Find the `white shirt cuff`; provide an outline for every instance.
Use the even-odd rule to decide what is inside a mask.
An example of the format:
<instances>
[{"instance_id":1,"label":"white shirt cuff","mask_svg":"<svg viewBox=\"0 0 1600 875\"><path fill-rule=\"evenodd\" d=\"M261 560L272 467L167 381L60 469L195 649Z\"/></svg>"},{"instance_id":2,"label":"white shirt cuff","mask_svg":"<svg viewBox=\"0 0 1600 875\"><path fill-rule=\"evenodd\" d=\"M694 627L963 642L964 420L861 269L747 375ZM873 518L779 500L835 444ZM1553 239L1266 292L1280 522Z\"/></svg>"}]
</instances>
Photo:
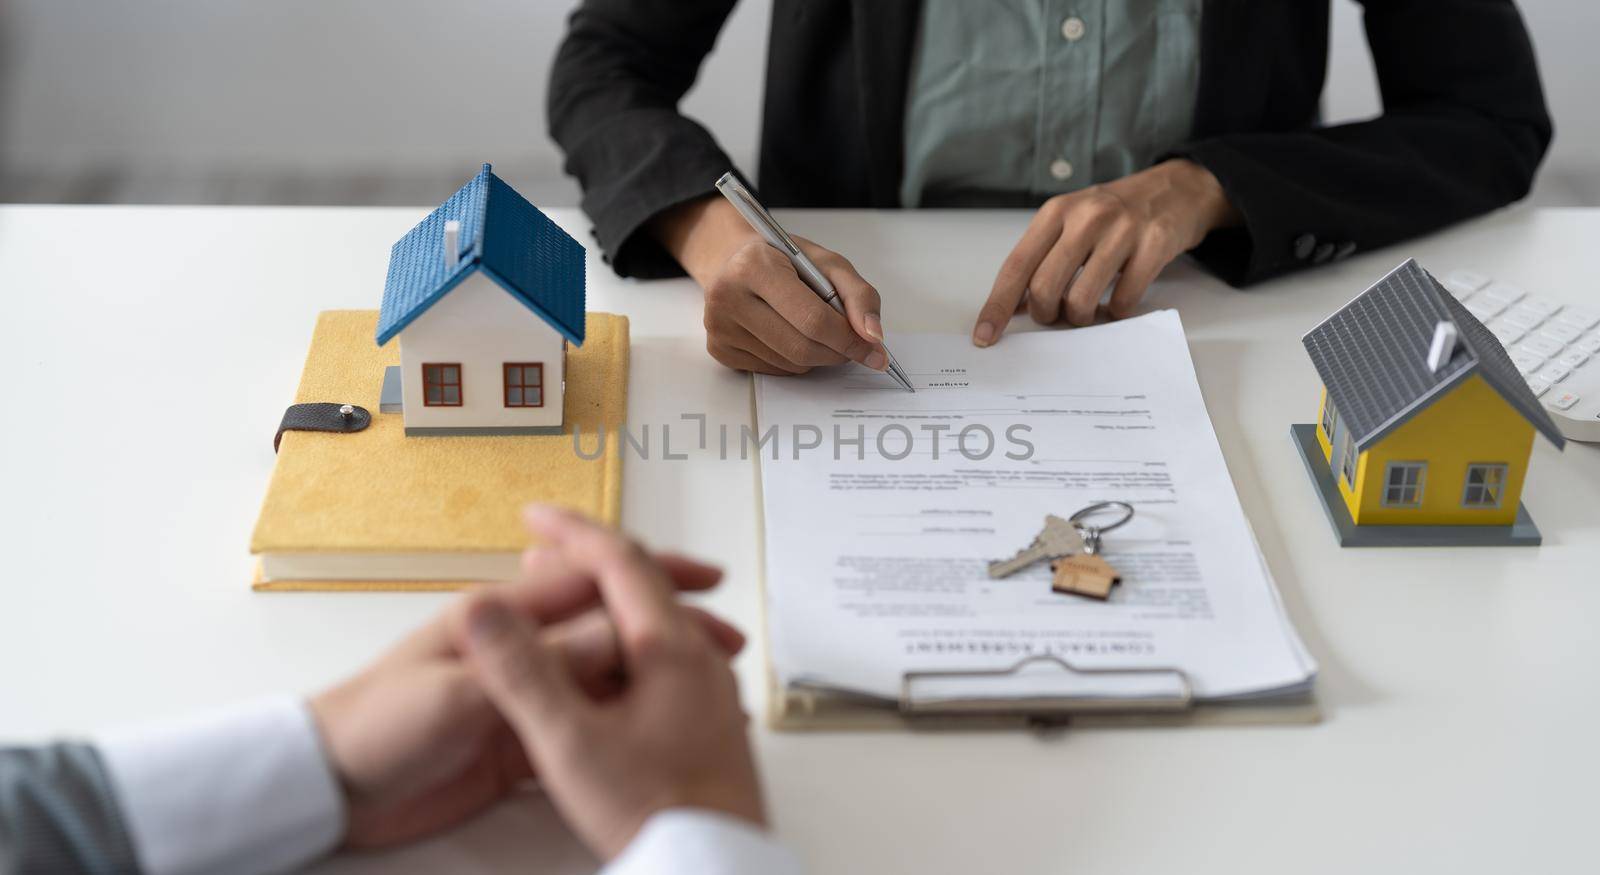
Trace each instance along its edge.
<instances>
[{"instance_id":1,"label":"white shirt cuff","mask_svg":"<svg viewBox=\"0 0 1600 875\"><path fill-rule=\"evenodd\" d=\"M730 816L701 809L678 808L662 811L652 816L621 854L602 870L601 875L661 875L665 873L695 873L699 875L799 875L802 871L799 860L764 831L747 822Z\"/></svg>"},{"instance_id":2,"label":"white shirt cuff","mask_svg":"<svg viewBox=\"0 0 1600 875\"><path fill-rule=\"evenodd\" d=\"M176 720L109 731L93 739L108 773L142 870L151 875L224 871L243 873L276 872L298 867L334 849L345 832L343 796L322 750L320 737L306 704L294 698L284 697L262 700Z\"/></svg>"}]
</instances>

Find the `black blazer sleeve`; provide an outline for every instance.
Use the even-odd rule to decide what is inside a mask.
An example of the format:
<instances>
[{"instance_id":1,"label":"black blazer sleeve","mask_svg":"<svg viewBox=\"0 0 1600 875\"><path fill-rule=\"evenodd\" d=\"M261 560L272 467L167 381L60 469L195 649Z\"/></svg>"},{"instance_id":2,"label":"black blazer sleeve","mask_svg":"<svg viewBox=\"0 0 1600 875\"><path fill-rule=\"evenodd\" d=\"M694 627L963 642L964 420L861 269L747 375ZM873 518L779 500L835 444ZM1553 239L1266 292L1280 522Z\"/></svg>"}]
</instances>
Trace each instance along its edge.
<instances>
[{"instance_id":1,"label":"black blazer sleeve","mask_svg":"<svg viewBox=\"0 0 1600 875\"><path fill-rule=\"evenodd\" d=\"M654 277L681 275L679 264L643 229L649 219L669 207L714 191L714 181L733 164L704 127L678 112L677 104L695 81L700 66L732 8L735 0L585 0L571 16L568 33L556 53L547 98L548 124L553 137L566 155L565 170L576 177L583 189L582 206L591 219L604 258L623 276Z\"/></svg>"},{"instance_id":2,"label":"black blazer sleeve","mask_svg":"<svg viewBox=\"0 0 1600 875\"><path fill-rule=\"evenodd\" d=\"M1201 263L1235 286L1249 284L1354 251L1394 243L1500 207L1526 195L1552 136L1552 122L1547 111L1532 46L1521 17L1510 0L1363 0L1367 38L1380 84L1385 112L1374 120L1298 131L1223 134L1191 142L1172 153L1204 165L1217 177L1244 220L1244 228L1214 232L1193 254Z\"/></svg>"}]
</instances>

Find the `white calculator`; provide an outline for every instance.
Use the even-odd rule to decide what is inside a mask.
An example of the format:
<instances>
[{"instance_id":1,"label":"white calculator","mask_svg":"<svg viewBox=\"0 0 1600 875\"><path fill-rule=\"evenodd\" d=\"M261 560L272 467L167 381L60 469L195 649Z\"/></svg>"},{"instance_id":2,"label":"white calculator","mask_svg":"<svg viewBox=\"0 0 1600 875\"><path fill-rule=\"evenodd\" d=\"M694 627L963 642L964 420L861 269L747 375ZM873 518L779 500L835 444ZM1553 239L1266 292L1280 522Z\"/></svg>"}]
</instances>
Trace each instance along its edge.
<instances>
[{"instance_id":1,"label":"white calculator","mask_svg":"<svg viewBox=\"0 0 1600 875\"><path fill-rule=\"evenodd\" d=\"M1600 309L1573 305L1508 284L1471 270L1456 270L1442 280L1442 284L1499 339L1537 398L1544 404L1565 437L1579 441L1600 442Z\"/></svg>"}]
</instances>

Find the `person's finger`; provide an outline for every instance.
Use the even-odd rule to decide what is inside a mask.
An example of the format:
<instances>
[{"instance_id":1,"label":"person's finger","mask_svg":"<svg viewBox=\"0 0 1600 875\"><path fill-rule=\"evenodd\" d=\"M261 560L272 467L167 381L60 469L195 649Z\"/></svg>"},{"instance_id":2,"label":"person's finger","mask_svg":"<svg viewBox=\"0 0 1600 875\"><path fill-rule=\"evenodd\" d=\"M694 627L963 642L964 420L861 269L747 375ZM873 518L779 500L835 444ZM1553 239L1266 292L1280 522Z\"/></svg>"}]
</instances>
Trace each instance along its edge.
<instances>
[{"instance_id":1,"label":"person's finger","mask_svg":"<svg viewBox=\"0 0 1600 875\"><path fill-rule=\"evenodd\" d=\"M1064 295L1069 282L1081 263L1082 251L1074 239L1063 237L1057 240L1040 264L1039 268L1029 281L1024 299L1024 305L1034 323L1051 326L1061 318Z\"/></svg>"},{"instance_id":2,"label":"person's finger","mask_svg":"<svg viewBox=\"0 0 1600 875\"><path fill-rule=\"evenodd\" d=\"M771 246L762 245L743 248L730 259L730 268L707 288L704 315L707 351L715 360L732 369L775 374L795 374L805 372L805 368L783 360L753 337L745 326L750 310L771 309L753 289L783 283L799 283L794 270ZM783 261L782 265L768 263L774 260Z\"/></svg>"},{"instance_id":3,"label":"person's finger","mask_svg":"<svg viewBox=\"0 0 1600 875\"><path fill-rule=\"evenodd\" d=\"M1130 317L1150 285L1165 266L1168 258L1159 245L1153 245L1148 239L1135 250L1133 255L1124 266L1110 298L1108 306L1108 314L1113 320Z\"/></svg>"},{"instance_id":4,"label":"person's finger","mask_svg":"<svg viewBox=\"0 0 1600 875\"><path fill-rule=\"evenodd\" d=\"M731 657L741 652L748 640L741 630L708 611L692 606L686 606L682 608L708 634L718 650Z\"/></svg>"},{"instance_id":5,"label":"person's finger","mask_svg":"<svg viewBox=\"0 0 1600 875\"><path fill-rule=\"evenodd\" d=\"M561 652L574 676L585 687L591 681L612 673L621 664L615 627L609 616L603 609L594 608L558 624L544 627L545 642ZM714 614L698 607L685 605L681 608L707 635L718 650L731 658L742 651L747 641L746 636L736 627Z\"/></svg>"},{"instance_id":6,"label":"person's finger","mask_svg":"<svg viewBox=\"0 0 1600 875\"><path fill-rule=\"evenodd\" d=\"M580 570L558 549L547 546L534 546L524 551L521 558L522 577L517 581L495 586L495 594L516 612L548 626L558 623L599 606L600 594L593 576ZM662 553L651 557L667 574L674 588L680 591L702 591L713 587L723 578L721 569L680 554Z\"/></svg>"},{"instance_id":7,"label":"person's finger","mask_svg":"<svg viewBox=\"0 0 1600 875\"><path fill-rule=\"evenodd\" d=\"M1122 267L1132 251L1133 235L1129 230L1114 229L1109 231L1096 242L1094 249L1066 294L1065 305L1067 319L1074 325L1084 326L1093 324L1097 307L1115 275Z\"/></svg>"},{"instance_id":8,"label":"person's finger","mask_svg":"<svg viewBox=\"0 0 1600 875\"><path fill-rule=\"evenodd\" d=\"M523 513L530 530L561 547L576 566L596 578L605 607L611 614L629 661L645 661L656 652L682 641L686 616L680 610L665 574L655 565L638 545L617 533L567 511L547 505L530 505Z\"/></svg>"},{"instance_id":9,"label":"person's finger","mask_svg":"<svg viewBox=\"0 0 1600 875\"><path fill-rule=\"evenodd\" d=\"M535 757L543 741L564 722L582 720L589 706L555 651L541 640L536 623L517 614L492 594L483 592L473 599L467 615L467 657L475 677L498 710L514 726Z\"/></svg>"},{"instance_id":10,"label":"person's finger","mask_svg":"<svg viewBox=\"0 0 1600 875\"><path fill-rule=\"evenodd\" d=\"M501 592L513 607L535 609L535 619L547 623L564 619L571 607L588 607L594 603L595 593L592 581L577 572L559 551L545 546L534 546L525 549L520 558L521 579L515 584L509 585ZM653 558L668 574L677 589L684 591L698 591L714 588L724 576L722 570L718 567L675 552L652 553Z\"/></svg>"},{"instance_id":11,"label":"person's finger","mask_svg":"<svg viewBox=\"0 0 1600 875\"><path fill-rule=\"evenodd\" d=\"M848 360L846 356L806 334L803 329L814 329L831 317L837 331L850 332L844 318L796 280L771 289L742 314L742 325L761 344L787 361L806 368L838 364ZM816 319L802 318L803 326L794 323L774 307L772 300L786 300L785 306L798 313L811 307L811 312L821 311Z\"/></svg>"},{"instance_id":12,"label":"person's finger","mask_svg":"<svg viewBox=\"0 0 1600 875\"><path fill-rule=\"evenodd\" d=\"M707 334L766 360L775 367L791 362L802 371L809 367L843 361L843 357L803 334L773 308L770 301L785 298L800 300L807 297L821 303L803 282L787 257L770 245L745 246L730 257L725 281L717 283L715 296L708 293L706 320ZM741 342L740 334L754 335L755 344Z\"/></svg>"},{"instance_id":13,"label":"person's finger","mask_svg":"<svg viewBox=\"0 0 1600 875\"><path fill-rule=\"evenodd\" d=\"M808 369L786 362L765 347L741 326L735 326L715 335L707 334L707 352L718 362L731 369L780 376L789 376L805 373Z\"/></svg>"},{"instance_id":14,"label":"person's finger","mask_svg":"<svg viewBox=\"0 0 1600 875\"><path fill-rule=\"evenodd\" d=\"M472 592L479 592L492 588L501 599L519 613L539 622L556 622L598 602L598 595L593 582L576 573L570 566L554 560L555 552L544 548L533 547L524 551L520 559L521 576L515 581L474 586ZM466 619L473 597L469 594L446 607L438 616L406 637L391 653L413 656L453 655L460 653Z\"/></svg>"},{"instance_id":15,"label":"person's finger","mask_svg":"<svg viewBox=\"0 0 1600 875\"><path fill-rule=\"evenodd\" d=\"M614 693L621 687L625 679L621 652L615 628L608 614L602 608L593 608L566 621L544 629L544 641L560 654L568 670L581 689L592 698L599 699Z\"/></svg>"},{"instance_id":16,"label":"person's finger","mask_svg":"<svg viewBox=\"0 0 1600 875\"><path fill-rule=\"evenodd\" d=\"M559 624L544 627L544 641L561 655L567 668L581 689L593 699L613 694L622 687L625 677L622 655L615 626L610 617L603 609L594 608ZM735 627L710 612L685 605L684 610L708 637L715 648L729 658L736 656L746 644L746 637Z\"/></svg>"},{"instance_id":17,"label":"person's finger","mask_svg":"<svg viewBox=\"0 0 1600 875\"><path fill-rule=\"evenodd\" d=\"M1010 319L1022 302L1030 280L1056 240L1061 236L1059 207L1052 206L1053 200L1039 209L1022 237L1001 265L987 300L980 310L973 334L973 341L977 346L986 347L998 341Z\"/></svg>"},{"instance_id":18,"label":"person's finger","mask_svg":"<svg viewBox=\"0 0 1600 875\"><path fill-rule=\"evenodd\" d=\"M700 591L710 589L719 584L724 576L723 570L719 567L676 552L654 552L653 557L670 576L680 591Z\"/></svg>"},{"instance_id":19,"label":"person's finger","mask_svg":"<svg viewBox=\"0 0 1600 875\"><path fill-rule=\"evenodd\" d=\"M1041 282L1037 278L1031 283L1025 297L1026 307L1030 317L1037 325L1053 325L1062 318L1063 292L1061 288Z\"/></svg>"},{"instance_id":20,"label":"person's finger","mask_svg":"<svg viewBox=\"0 0 1600 875\"><path fill-rule=\"evenodd\" d=\"M527 750L510 724L503 721L495 730L487 747L487 758L494 763L500 778L500 792L496 793L494 799L504 798L519 784L534 777L537 773L528 757Z\"/></svg>"},{"instance_id":21,"label":"person's finger","mask_svg":"<svg viewBox=\"0 0 1600 875\"><path fill-rule=\"evenodd\" d=\"M801 335L828 350L833 356L817 355L815 361L800 359L801 363L821 365L849 360L875 367L882 357L877 345L858 336L845 315L840 313L809 289L798 290L786 284L764 294L763 298L781 320ZM756 334L767 340L760 324L754 321L747 323ZM813 349L807 345L805 352L814 353ZM751 314L764 323L766 318Z\"/></svg>"},{"instance_id":22,"label":"person's finger","mask_svg":"<svg viewBox=\"0 0 1600 875\"><path fill-rule=\"evenodd\" d=\"M876 289L861 276L852 263L841 255L802 238L796 241L833 285L840 304L844 307L848 334L841 336L842 347L819 336L822 342L854 361L878 370L886 369L889 361L881 346L884 338L881 316L881 297ZM831 312L832 306L826 305Z\"/></svg>"},{"instance_id":23,"label":"person's finger","mask_svg":"<svg viewBox=\"0 0 1600 875\"><path fill-rule=\"evenodd\" d=\"M714 359L730 369L774 376L794 376L804 372L803 370L792 370L775 365L763 358L745 349L739 347L710 344L708 350Z\"/></svg>"},{"instance_id":24,"label":"person's finger","mask_svg":"<svg viewBox=\"0 0 1600 875\"><path fill-rule=\"evenodd\" d=\"M1030 281L1025 301L1031 317L1037 324L1048 325L1054 324L1062 318L1066 292L1081 266L1091 243L1082 235L1064 235L1055 242Z\"/></svg>"},{"instance_id":25,"label":"person's finger","mask_svg":"<svg viewBox=\"0 0 1600 875\"><path fill-rule=\"evenodd\" d=\"M754 334L743 323L728 330L722 339L726 345L763 361L768 367L788 374L795 375L807 373L812 366L798 362L783 355ZM753 306L770 310L770 307L758 299Z\"/></svg>"}]
</instances>

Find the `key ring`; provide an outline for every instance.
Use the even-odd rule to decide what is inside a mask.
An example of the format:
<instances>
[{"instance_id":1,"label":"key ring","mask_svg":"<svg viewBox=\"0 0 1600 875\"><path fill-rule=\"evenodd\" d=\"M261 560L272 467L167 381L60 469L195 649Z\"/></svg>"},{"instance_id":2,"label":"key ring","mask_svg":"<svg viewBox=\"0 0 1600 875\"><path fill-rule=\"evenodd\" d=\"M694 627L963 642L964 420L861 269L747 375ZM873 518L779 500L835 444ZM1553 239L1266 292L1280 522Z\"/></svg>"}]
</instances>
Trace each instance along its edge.
<instances>
[{"instance_id":1,"label":"key ring","mask_svg":"<svg viewBox=\"0 0 1600 875\"><path fill-rule=\"evenodd\" d=\"M1100 550L1102 534L1122 526L1129 522L1133 517L1135 512L1131 504L1120 501L1101 501L1084 507L1069 517L1068 522L1078 529L1084 541L1084 553L1091 555L1097 554ZM1121 509L1124 513L1120 518L1106 525L1096 526L1084 524L1082 520L1095 514L1110 509Z\"/></svg>"}]
</instances>

